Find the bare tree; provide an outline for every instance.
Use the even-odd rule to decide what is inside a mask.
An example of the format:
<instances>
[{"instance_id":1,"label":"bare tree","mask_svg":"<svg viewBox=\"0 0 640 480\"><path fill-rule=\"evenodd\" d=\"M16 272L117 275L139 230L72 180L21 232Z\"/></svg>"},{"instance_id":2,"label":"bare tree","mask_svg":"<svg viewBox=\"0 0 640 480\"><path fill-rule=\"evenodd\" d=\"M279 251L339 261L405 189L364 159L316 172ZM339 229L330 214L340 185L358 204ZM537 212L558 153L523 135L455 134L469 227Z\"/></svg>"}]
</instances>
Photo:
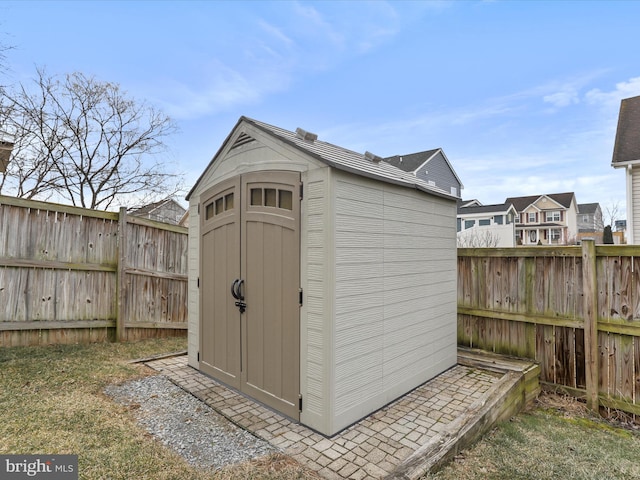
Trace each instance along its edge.
<instances>
[{"instance_id":1,"label":"bare tree","mask_svg":"<svg viewBox=\"0 0 640 480\"><path fill-rule=\"evenodd\" d=\"M604 208L603 215L603 224L602 229L608 225L612 227L615 227L615 222L618 218L620 214L620 202L611 200L609 204Z\"/></svg>"},{"instance_id":2,"label":"bare tree","mask_svg":"<svg viewBox=\"0 0 640 480\"><path fill-rule=\"evenodd\" d=\"M95 209L106 209L135 199L135 203L143 203L172 195L181 191L181 175L171 172L166 164L158 160L158 154L166 150L165 139L177 130L171 119L151 106L128 98L117 84L99 81L79 73L67 74L63 80L49 76L42 70L38 70L33 91L22 85L11 91L0 91L0 129L12 135L14 148L11 161L4 177L0 181L0 193L6 190L19 197L46 199L53 197L62 199L76 206Z\"/></svg>"},{"instance_id":3,"label":"bare tree","mask_svg":"<svg viewBox=\"0 0 640 480\"><path fill-rule=\"evenodd\" d=\"M471 229L471 230L459 233L457 237L457 248L488 248L497 247L499 243L499 236L487 229L485 230Z\"/></svg>"}]
</instances>

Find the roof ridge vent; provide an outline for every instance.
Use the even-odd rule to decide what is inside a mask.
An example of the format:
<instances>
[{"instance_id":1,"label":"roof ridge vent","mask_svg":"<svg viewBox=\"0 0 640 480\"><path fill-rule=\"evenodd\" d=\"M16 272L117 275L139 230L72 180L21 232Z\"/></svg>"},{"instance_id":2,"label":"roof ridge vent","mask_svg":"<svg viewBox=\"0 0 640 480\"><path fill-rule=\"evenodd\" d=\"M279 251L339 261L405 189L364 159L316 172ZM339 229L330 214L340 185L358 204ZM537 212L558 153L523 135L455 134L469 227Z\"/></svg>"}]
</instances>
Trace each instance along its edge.
<instances>
[{"instance_id":1,"label":"roof ridge vent","mask_svg":"<svg viewBox=\"0 0 640 480\"><path fill-rule=\"evenodd\" d=\"M318 139L318 135L311 132L309 132L301 128L297 128L296 131L296 136L301 139L306 141L313 142Z\"/></svg>"},{"instance_id":2,"label":"roof ridge vent","mask_svg":"<svg viewBox=\"0 0 640 480\"><path fill-rule=\"evenodd\" d=\"M366 159L374 163L378 163L383 160L383 158L372 153L368 151L366 151L364 155Z\"/></svg>"}]
</instances>

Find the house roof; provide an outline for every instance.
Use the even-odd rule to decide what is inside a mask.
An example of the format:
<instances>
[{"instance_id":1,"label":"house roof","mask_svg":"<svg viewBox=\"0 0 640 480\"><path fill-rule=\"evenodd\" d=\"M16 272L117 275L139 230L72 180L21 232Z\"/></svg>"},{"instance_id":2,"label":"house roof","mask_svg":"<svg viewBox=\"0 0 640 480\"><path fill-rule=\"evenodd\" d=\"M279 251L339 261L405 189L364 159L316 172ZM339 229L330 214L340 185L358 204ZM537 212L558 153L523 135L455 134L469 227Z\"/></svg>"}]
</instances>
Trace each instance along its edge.
<instances>
[{"instance_id":1,"label":"house roof","mask_svg":"<svg viewBox=\"0 0 640 480\"><path fill-rule=\"evenodd\" d=\"M396 155L391 157L383 158L384 161L401 169L407 172L416 173L422 166L426 164L435 157L437 153L441 153L444 159L457 181L462 187L462 183L445 154L441 147L440 148L404 155Z\"/></svg>"},{"instance_id":2,"label":"house roof","mask_svg":"<svg viewBox=\"0 0 640 480\"><path fill-rule=\"evenodd\" d=\"M567 192L565 193L548 194L518 197L511 197L506 199L505 203L512 203L518 212L522 212L528 207L533 204L541 198L545 196L553 200L568 209L575 197L574 192Z\"/></svg>"},{"instance_id":3,"label":"house roof","mask_svg":"<svg viewBox=\"0 0 640 480\"><path fill-rule=\"evenodd\" d=\"M238 128L243 124L248 124L267 134L328 165L337 169L385 182L399 185L451 199L456 199L456 197L438 187L432 186L410 174L384 161L380 158L368 152L363 154L326 142L317 140L317 136L299 129L300 133L290 131L243 116L241 116L237 123L207 167L205 172L213 165ZM186 197L188 200L204 176L204 172ZM245 142L251 140L242 140L242 135L235 140Z\"/></svg>"},{"instance_id":4,"label":"house roof","mask_svg":"<svg viewBox=\"0 0 640 480\"><path fill-rule=\"evenodd\" d=\"M161 208L169 203L175 203L183 212L187 210L174 199L172 198L166 198L166 199L139 207L137 208L133 208L128 211L129 214L137 216L143 216L151 214L155 211Z\"/></svg>"},{"instance_id":5,"label":"house roof","mask_svg":"<svg viewBox=\"0 0 640 480\"><path fill-rule=\"evenodd\" d=\"M621 102L613 154L612 164L614 167L621 166L627 162L640 161L640 96L624 99Z\"/></svg>"},{"instance_id":6,"label":"house roof","mask_svg":"<svg viewBox=\"0 0 640 480\"><path fill-rule=\"evenodd\" d=\"M385 158L383 160L406 172L415 172L424 164L430 160L437 152L441 150L440 148L404 155L397 155Z\"/></svg>"},{"instance_id":7,"label":"house roof","mask_svg":"<svg viewBox=\"0 0 640 480\"><path fill-rule=\"evenodd\" d=\"M585 204L579 204L578 207L578 213L583 214L595 214L597 211L599 207L599 203L587 203Z\"/></svg>"},{"instance_id":8,"label":"house roof","mask_svg":"<svg viewBox=\"0 0 640 480\"><path fill-rule=\"evenodd\" d=\"M459 203L457 213L460 214L469 214L492 213L504 213L508 212L512 208L514 208L512 204L508 202L502 204L482 205L465 206L460 204Z\"/></svg>"}]
</instances>

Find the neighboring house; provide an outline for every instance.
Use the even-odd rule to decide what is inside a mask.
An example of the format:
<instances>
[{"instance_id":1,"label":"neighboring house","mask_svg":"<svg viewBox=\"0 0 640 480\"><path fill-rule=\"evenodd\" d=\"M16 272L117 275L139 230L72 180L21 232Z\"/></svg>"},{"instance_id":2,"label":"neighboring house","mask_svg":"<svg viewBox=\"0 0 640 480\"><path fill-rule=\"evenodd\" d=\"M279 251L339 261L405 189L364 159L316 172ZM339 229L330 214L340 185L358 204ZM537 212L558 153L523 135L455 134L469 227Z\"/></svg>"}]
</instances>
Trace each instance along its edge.
<instances>
[{"instance_id":1,"label":"neighboring house","mask_svg":"<svg viewBox=\"0 0 640 480\"><path fill-rule=\"evenodd\" d=\"M598 243L602 243L603 237L604 222L601 208L599 203L589 203L587 204L579 204L578 207L577 223L578 227L578 239L579 241L585 238L592 238Z\"/></svg>"},{"instance_id":2,"label":"neighboring house","mask_svg":"<svg viewBox=\"0 0 640 480\"><path fill-rule=\"evenodd\" d=\"M145 206L129 210L127 214L134 216L145 218L169 224L178 225L183 218L187 210L179 204L174 198L168 198L161 201L146 205Z\"/></svg>"},{"instance_id":3,"label":"neighboring house","mask_svg":"<svg viewBox=\"0 0 640 480\"><path fill-rule=\"evenodd\" d=\"M0 173L5 172L8 165L11 154L13 147L13 143L2 140L0 140Z\"/></svg>"},{"instance_id":4,"label":"neighboring house","mask_svg":"<svg viewBox=\"0 0 640 480\"><path fill-rule=\"evenodd\" d=\"M458 247L493 247L506 248L515 246L515 220L517 216L516 208L510 203L487 205L482 205L478 200L458 201L457 218L457 241Z\"/></svg>"},{"instance_id":5,"label":"neighboring house","mask_svg":"<svg viewBox=\"0 0 640 480\"><path fill-rule=\"evenodd\" d=\"M516 240L519 245L566 245L576 243L578 236L577 216L578 210L574 192L508 198L505 203L512 203L518 214L516 226Z\"/></svg>"},{"instance_id":6,"label":"neighboring house","mask_svg":"<svg viewBox=\"0 0 640 480\"><path fill-rule=\"evenodd\" d=\"M464 187L449 161L441 148L405 155L400 155L384 158L384 161L406 172L412 173L418 178L450 194L459 198L461 197L461 191Z\"/></svg>"},{"instance_id":7,"label":"neighboring house","mask_svg":"<svg viewBox=\"0 0 640 480\"><path fill-rule=\"evenodd\" d=\"M614 243L619 244L626 244L627 242L626 236L627 226L627 220L615 220L614 227L613 235L614 239Z\"/></svg>"},{"instance_id":8,"label":"neighboring house","mask_svg":"<svg viewBox=\"0 0 640 480\"><path fill-rule=\"evenodd\" d=\"M640 96L630 98L623 99L621 103L613 154L612 163L613 168L626 168L626 188L627 230L627 240L630 245L640 242Z\"/></svg>"}]
</instances>

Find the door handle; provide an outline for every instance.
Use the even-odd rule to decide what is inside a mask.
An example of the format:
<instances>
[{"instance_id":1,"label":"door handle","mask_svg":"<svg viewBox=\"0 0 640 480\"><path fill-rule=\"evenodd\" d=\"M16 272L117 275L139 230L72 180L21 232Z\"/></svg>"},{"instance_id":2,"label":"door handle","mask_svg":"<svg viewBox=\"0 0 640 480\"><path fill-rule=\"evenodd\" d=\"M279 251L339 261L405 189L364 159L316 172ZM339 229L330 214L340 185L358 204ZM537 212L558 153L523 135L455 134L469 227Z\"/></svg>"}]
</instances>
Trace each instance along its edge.
<instances>
[{"instance_id":1,"label":"door handle","mask_svg":"<svg viewBox=\"0 0 640 480\"><path fill-rule=\"evenodd\" d=\"M236 300L235 305L239 308L241 315L246 309L246 304L244 301L244 295L242 291L242 288L244 284L244 279L237 279L232 282L231 288L231 293L233 297Z\"/></svg>"},{"instance_id":2,"label":"door handle","mask_svg":"<svg viewBox=\"0 0 640 480\"><path fill-rule=\"evenodd\" d=\"M240 281L240 279L235 279L232 284L231 287L231 293L234 299L239 300L241 300L240 299L237 292L237 286Z\"/></svg>"},{"instance_id":3,"label":"door handle","mask_svg":"<svg viewBox=\"0 0 640 480\"><path fill-rule=\"evenodd\" d=\"M236 287L236 291L237 297L235 298L241 301L244 301L243 287L244 283L244 279L240 279Z\"/></svg>"}]
</instances>

